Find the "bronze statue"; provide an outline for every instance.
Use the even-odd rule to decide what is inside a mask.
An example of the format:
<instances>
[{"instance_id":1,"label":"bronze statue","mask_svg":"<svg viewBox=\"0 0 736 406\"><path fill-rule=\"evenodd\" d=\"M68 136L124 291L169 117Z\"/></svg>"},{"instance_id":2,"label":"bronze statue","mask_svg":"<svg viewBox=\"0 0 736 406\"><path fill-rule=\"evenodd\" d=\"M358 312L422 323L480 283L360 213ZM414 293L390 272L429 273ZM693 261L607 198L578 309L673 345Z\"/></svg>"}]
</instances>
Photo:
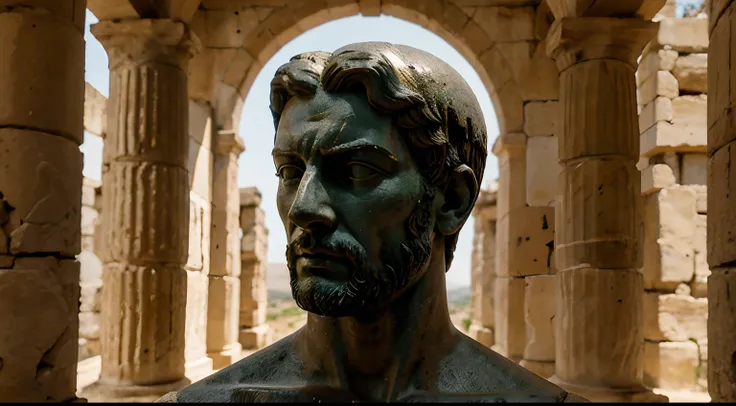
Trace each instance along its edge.
<instances>
[{"instance_id":1,"label":"bronze statue","mask_svg":"<svg viewBox=\"0 0 736 406\"><path fill-rule=\"evenodd\" d=\"M449 317L444 273L450 268L459 231L469 216L477 198L487 156L487 137L482 113L472 90L454 69L431 54L407 46L370 42L349 45L331 53L311 52L298 55L278 69L271 83L271 107L276 128L273 156L279 182L277 204L289 241L286 253L293 296L298 306L309 312L307 324L293 334L196 383L161 398L159 402L197 402L458 401L462 402L569 401L575 397L466 336L454 327Z\"/></svg>"}]
</instances>

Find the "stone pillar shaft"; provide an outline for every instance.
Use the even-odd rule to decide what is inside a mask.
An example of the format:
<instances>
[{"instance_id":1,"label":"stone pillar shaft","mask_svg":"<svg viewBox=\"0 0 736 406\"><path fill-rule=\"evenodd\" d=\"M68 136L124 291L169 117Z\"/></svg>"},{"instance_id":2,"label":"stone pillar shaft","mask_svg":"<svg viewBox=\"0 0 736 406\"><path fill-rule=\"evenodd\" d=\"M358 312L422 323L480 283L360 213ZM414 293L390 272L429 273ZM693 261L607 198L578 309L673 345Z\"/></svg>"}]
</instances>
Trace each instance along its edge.
<instances>
[{"instance_id":1,"label":"stone pillar shaft","mask_svg":"<svg viewBox=\"0 0 736 406\"><path fill-rule=\"evenodd\" d=\"M213 200L210 260L207 336L208 356L213 359L214 369L224 368L239 359L242 347L239 340L240 286L241 263L240 258L240 197L237 185L238 167L238 156L245 150L242 141L236 133L231 131L221 131L215 137L213 181Z\"/></svg>"},{"instance_id":2,"label":"stone pillar shaft","mask_svg":"<svg viewBox=\"0 0 736 406\"><path fill-rule=\"evenodd\" d=\"M711 271L708 281L708 390L713 402L736 402L736 297L733 293L736 289L736 200L736 112L736 24L736 2L732 0L709 2L710 36L708 59L708 102L707 123L708 127L707 228L707 261Z\"/></svg>"},{"instance_id":3,"label":"stone pillar shaft","mask_svg":"<svg viewBox=\"0 0 736 406\"><path fill-rule=\"evenodd\" d=\"M175 382L184 378L184 339L186 295L186 273L184 269L188 253L189 189L187 168L188 140L187 62L196 43L184 23L167 20L133 20L120 22L105 21L92 26L92 32L107 50L110 61L110 95L108 107L108 131L103 153L103 228L104 254L101 340L102 360L101 383L113 385L151 385Z\"/></svg>"},{"instance_id":4,"label":"stone pillar shaft","mask_svg":"<svg viewBox=\"0 0 736 406\"><path fill-rule=\"evenodd\" d=\"M496 274L495 270L496 236L496 205L497 185L493 184L490 190L482 190L473 212L474 220L473 257L471 261L471 324L469 328L468 335L482 344L490 348L494 345L495 311L493 304Z\"/></svg>"},{"instance_id":5,"label":"stone pillar shaft","mask_svg":"<svg viewBox=\"0 0 736 406\"><path fill-rule=\"evenodd\" d=\"M266 318L267 293L266 280L268 237L268 231L265 227L264 211L260 208L261 198L260 192L254 187L240 189L240 224L243 234L241 245L240 304L239 320L240 326L239 341L243 349L257 349L269 344L271 333L269 326L265 324Z\"/></svg>"},{"instance_id":6,"label":"stone pillar shaft","mask_svg":"<svg viewBox=\"0 0 736 406\"><path fill-rule=\"evenodd\" d=\"M53 2L29 0L25 1L0 1L0 310L0 402L64 402L76 399L78 341L79 277L80 267L75 257L80 251L80 220L82 185L82 155L78 147L83 141L84 67L84 38L85 1L58 0Z\"/></svg>"},{"instance_id":7,"label":"stone pillar shaft","mask_svg":"<svg viewBox=\"0 0 736 406\"><path fill-rule=\"evenodd\" d=\"M635 79L636 59L644 46L655 34L657 24L637 19L591 18L563 18L555 23L548 36L548 50L560 69L560 100L563 105L563 128L559 141L559 159L563 168L559 178L556 206L556 257L558 273L555 379L566 387L619 392L642 392L642 331L641 217L640 176L636 166L639 154L637 107Z\"/></svg>"}]
</instances>

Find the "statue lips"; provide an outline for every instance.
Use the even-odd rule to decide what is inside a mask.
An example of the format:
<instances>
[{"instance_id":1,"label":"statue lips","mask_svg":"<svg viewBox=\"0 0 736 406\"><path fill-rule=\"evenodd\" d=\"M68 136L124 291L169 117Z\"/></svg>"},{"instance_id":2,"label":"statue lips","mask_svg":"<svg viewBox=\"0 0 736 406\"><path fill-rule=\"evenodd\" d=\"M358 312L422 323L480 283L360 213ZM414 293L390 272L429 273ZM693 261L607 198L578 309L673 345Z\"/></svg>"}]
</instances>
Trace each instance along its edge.
<instances>
[{"instance_id":1,"label":"statue lips","mask_svg":"<svg viewBox=\"0 0 736 406\"><path fill-rule=\"evenodd\" d=\"M350 276L351 264L347 257L326 249L316 247L309 249L299 248L296 252L297 256L296 263L297 272L300 274L305 274L332 278L341 277L346 279Z\"/></svg>"}]
</instances>

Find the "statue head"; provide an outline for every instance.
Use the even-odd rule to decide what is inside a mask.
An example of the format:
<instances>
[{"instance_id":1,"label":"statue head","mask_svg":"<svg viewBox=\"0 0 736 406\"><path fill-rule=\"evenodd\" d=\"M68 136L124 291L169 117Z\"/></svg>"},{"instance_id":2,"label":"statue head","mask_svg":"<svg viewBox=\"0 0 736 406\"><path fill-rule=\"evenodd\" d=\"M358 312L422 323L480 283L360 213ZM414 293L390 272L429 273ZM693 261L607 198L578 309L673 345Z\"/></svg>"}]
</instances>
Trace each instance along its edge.
<instances>
[{"instance_id":1,"label":"statue head","mask_svg":"<svg viewBox=\"0 0 736 406\"><path fill-rule=\"evenodd\" d=\"M459 232L469 215L478 195L487 156L487 138L484 120L475 95L461 76L445 62L426 52L407 46L376 42L350 44L332 53L310 52L297 55L278 69L271 83L271 105L276 131L273 155L279 181L277 204L289 241L286 254L293 296L299 306L309 312L332 317L367 315L378 311L409 290L427 273L430 263L444 265L445 272L450 267Z\"/></svg>"}]
</instances>

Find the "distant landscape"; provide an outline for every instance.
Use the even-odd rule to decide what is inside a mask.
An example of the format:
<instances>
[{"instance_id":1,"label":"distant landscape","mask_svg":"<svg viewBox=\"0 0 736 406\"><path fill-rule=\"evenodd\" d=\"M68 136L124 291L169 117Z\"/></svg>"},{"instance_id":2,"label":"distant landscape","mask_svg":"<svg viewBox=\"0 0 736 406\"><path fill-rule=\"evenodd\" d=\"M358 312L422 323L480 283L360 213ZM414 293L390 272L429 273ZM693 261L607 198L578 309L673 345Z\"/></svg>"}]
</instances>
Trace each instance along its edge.
<instances>
[{"instance_id":1,"label":"distant landscape","mask_svg":"<svg viewBox=\"0 0 736 406\"><path fill-rule=\"evenodd\" d=\"M268 304L267 315L267 322L273 331L271 343L279 340L302 326L306 321L306 312L297 307L292 299L290 290L288 269L285 264L271 263L267 269ZM452 321L460 331L467 332L470 323L469 312L470 286L458 286L448 285L448 299Z\"/></svg>"}]
</instances>

